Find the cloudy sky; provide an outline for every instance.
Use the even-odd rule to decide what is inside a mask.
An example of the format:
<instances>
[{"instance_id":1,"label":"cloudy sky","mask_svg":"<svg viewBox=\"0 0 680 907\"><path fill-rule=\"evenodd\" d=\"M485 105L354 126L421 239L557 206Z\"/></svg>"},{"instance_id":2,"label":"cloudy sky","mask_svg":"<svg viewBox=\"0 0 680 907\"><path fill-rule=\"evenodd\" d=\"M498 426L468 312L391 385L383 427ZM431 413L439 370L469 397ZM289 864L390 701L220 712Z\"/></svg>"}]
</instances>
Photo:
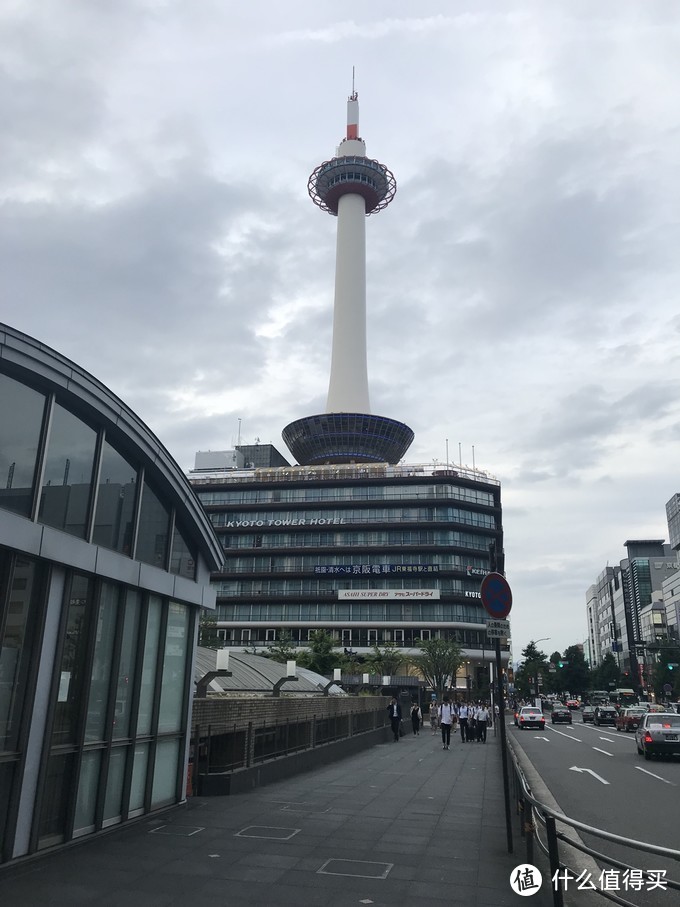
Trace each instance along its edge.
<instances>
[{"instance_id":1,"label":"cloudy sky","mask_svg":"<svg viewBox=\"0 0 680 907\"><path fill-rule=\"evenodd\" d=\"M305 191L309 172L332 153L344 133L345 105L355 65L367 152L394 170L399 188L391 208L367 221L369 373L373 411L407 422L417 434L408 461L426 463L461 458L497 476L503 485L507 572L514 593L513 628L515 658L530 638L552 637L540 647L549 652L585 639L585 592L605 565L619 562L626 538L667 538L664 503L680 488L680 255L680 9L675 3L637 0L454 0L344 4L307 0L231 2L223 0L6 0L0 7L0 259L2 320L52 346L96 375L139 414L186 469L199 449L226 449L241 439L283 446L279 432L290 420L324 410L329 367L336 220L314 208Z\"/></svg>"}]
</instances>

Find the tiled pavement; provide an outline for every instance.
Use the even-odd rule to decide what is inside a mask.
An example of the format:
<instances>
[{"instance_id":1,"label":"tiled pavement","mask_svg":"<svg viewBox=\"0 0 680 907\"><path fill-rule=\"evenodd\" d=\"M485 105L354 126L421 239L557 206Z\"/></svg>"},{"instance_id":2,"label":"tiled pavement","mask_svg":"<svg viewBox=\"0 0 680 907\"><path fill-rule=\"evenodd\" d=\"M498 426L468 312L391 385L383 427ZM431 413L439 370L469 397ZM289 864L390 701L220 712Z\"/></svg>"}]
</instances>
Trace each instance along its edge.
<instances>
[{"instance_id":1,"label":"tiled pavement","mask_svg":"<svg viewBox=\"0 0 680 907\"><path fill-rule=\"evenodd\" d=\"M96 905L100 907L153 907L157 905L302 906L379 905L459 904L501 907L521 901L508 884L512 868L525 861L514 821L515 856L507 854L499 741L490 730L487 744L463 744L455 734L448 752L426 727L420 735L381 745L318 770L237 796L189 800L188 805L71 848L0 872L0 904L16 907ZM541 893L531 901L532 907L548 903Z\"/></svg>"}]
</instances>

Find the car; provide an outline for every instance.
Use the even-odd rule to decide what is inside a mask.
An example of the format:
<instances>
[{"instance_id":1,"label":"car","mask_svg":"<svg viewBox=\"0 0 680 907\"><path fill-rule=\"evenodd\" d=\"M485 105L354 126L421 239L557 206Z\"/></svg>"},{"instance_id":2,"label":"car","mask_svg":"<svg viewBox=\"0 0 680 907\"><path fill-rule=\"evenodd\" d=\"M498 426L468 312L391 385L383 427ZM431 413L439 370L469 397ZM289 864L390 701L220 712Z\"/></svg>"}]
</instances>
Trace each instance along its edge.
<instances>
[{"instance_id":1,"label":"car","mask_svg":"<svg viewBox=\"0 0 680 907\"><path fill-rule=\"evenodd\" d=\"M541 730L545 728L545 718L541 709L537 707L528 706L520 708L517 720L519 729L531 727L537 727Z\"/></svg>"},{"instance_id":2,"label":"car","mask_svg":"<svg viewBox=\"0 0 680 907\"><path fill-rule=\"evenodd\" d=\"M584 723L589 722L594 722L595 708L594 706L584 706L582 710L582 720Z\"/></svg>"},{"instance_id":3,"label":"car","mask_svg":"<svg viewBox=\"0 0 680 907\"><path fill-rule=\"evenodd\" d=\"M623 731L627 732L636 730L639 724L641 719L647 712L645 708L637 706L623 709L618 714L615 725L617 731Z\"/></svg>"},{"instance_id":4,"label":"car","mask_svg":"<svg viewBox=\"0 0 680 907\"><path fill-rule=\"evenodd\" d=\"M641 719L640 723L635 732L636 745L638 753L648 760L654 755L680 755L680 715L670 712L664 713L655 712L645 714Z\"/></svg>"},{"instance_id":5,"label":"car","mask_svg":"<svg viewBox=\"0 0 680 907\"><path fill-rule=\"evenodd\" d=\"M577 710L580 708L580 704L579 700L575 699L568 699L566 703L567 708L573 710Z\"/></svg>"},{"instance_id":6,"label":"car","mask_svg":"<svg viewBox=\"0 0 680 907\"><path fill-rule=\"evenodd\" d=\"M594 724L598 726L605 724L615 726L618 714L616 709L612 706L599 706L595 708L594 719Z\"/></svg>"},{"instance_id":7,"label":"car","mask_svg":"<svg viewBox=\"0 0 680 907\"><path fill-rule=\"evenodd\" d=\"M565 723L572 724L572 714L569 708L561 706L554 706L551 712L551 720L552 724L559 723Z\"/></svg>"}]
</instances>

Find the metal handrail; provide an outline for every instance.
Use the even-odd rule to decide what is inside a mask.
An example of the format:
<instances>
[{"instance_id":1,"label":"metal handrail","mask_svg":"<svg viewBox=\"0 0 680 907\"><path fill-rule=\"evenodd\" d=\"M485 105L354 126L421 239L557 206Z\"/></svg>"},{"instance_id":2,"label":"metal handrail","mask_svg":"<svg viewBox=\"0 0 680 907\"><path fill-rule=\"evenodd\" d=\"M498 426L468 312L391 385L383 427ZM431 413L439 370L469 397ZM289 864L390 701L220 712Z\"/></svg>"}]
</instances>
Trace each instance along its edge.
<instances>
[{"instance_id":1,"label":"metal handrail","mask_svg":"<svg viewBox=\"0 0 680 907\"><path fill-rule=\"evenodd\" d=\"M571 839L562 832L557 830L555 823L559 822L574 829L604 840L627 847L633 850L649 853L680 861L680 850L625 837L584 823L546 805L533 795L528 781L513 748L508 745L516 778L519 782L522 800L530 804L531 812L545 828L548 839L546 843L536 834L540 848L549 858L551 866L551 880L557 870L563 869L573 871L575 880L579 875L560 858L557 841L561 841L593 858L620 869L638 869L633 866ZM593 889L595 893L623 907L637 907L633 903L617 896L605 889ZM525 821L522 830L523 837L528 831L527 848L527 860L532 861L534 823ZM556 907L563 907L562 890L557 886L553 886L553 902ZM680 891L680 881L664 878L664 883L667 888ZM650 879L654 879L647 870L641 870Z\"/></svg>"}]
</instances>

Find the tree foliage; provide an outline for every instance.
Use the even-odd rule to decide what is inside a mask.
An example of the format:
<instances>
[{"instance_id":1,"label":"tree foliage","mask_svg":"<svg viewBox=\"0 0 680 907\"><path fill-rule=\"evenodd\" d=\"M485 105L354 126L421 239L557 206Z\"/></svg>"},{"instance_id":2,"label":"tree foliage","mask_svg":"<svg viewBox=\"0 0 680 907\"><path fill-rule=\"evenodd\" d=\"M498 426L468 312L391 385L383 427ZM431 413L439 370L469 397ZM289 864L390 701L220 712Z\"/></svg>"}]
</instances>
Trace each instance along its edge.
<instances>
[{"instance_id":1,"label":"tree foliage","mask_svg":"<svg viewBox=\"0 0 680 907\"><path fill-rule=\"evenodd\" d=\"M334 645L333 637L327 630L317 630L310 633L310 639L309 646L301 651L298 657L299 664L322 675L330 673L334 667L338 666L341 659L338 654L333 651Z\"/></svg>"},{"instance_id":2,"label":"tree foliage","mask_svg":"<svg viewBox=\"0 0 680 907\"><path fill-rule=\"evenodd\" d=\"M607 691L620 685L620 679L621 673L617 662L614 656L611 652L607 652L602 661L596 668L591 671L590 688L594 690L602 690Z\"/></svg>"},{"instance_id":3,"label":"tree foliage","mask_svg":"<svg viewBox=\"0 0 680 907\"><path fill-rule=\"evenodd\" d=\"M426 682L437 694L440 699L448 688L455 684L455 677L463 661L462 649L458 641L451 639L433 639L424 641L420 640L416 643L421 653L411 658L412 663L421 673Z\"/></svg>"},{"instance_id":4,"label":"tree foliage","mask_svg":"<svg viewBox=\"0 0 680 907\"><path fill-rule=\"evenodd\" d=\"M378 674L384 676L393 676L398 675L406 659L401 649L394 643L386 643L381 647L375 645L371 654L365 658L365 662L367 669L370 673Z\"/></svg>"},{"instance_id":5,"label":"tree foliage","mask_svg":"<svg viewBox=\"0 0 680 907\"><path fill-rule=\"evenodd\" d=\"M298 660L298 651L295 646L290 631L280 630L277 641L272 645L267 647L267 657L278 663L285 664L288 660Z\"/></svg>"}]
</instances>

